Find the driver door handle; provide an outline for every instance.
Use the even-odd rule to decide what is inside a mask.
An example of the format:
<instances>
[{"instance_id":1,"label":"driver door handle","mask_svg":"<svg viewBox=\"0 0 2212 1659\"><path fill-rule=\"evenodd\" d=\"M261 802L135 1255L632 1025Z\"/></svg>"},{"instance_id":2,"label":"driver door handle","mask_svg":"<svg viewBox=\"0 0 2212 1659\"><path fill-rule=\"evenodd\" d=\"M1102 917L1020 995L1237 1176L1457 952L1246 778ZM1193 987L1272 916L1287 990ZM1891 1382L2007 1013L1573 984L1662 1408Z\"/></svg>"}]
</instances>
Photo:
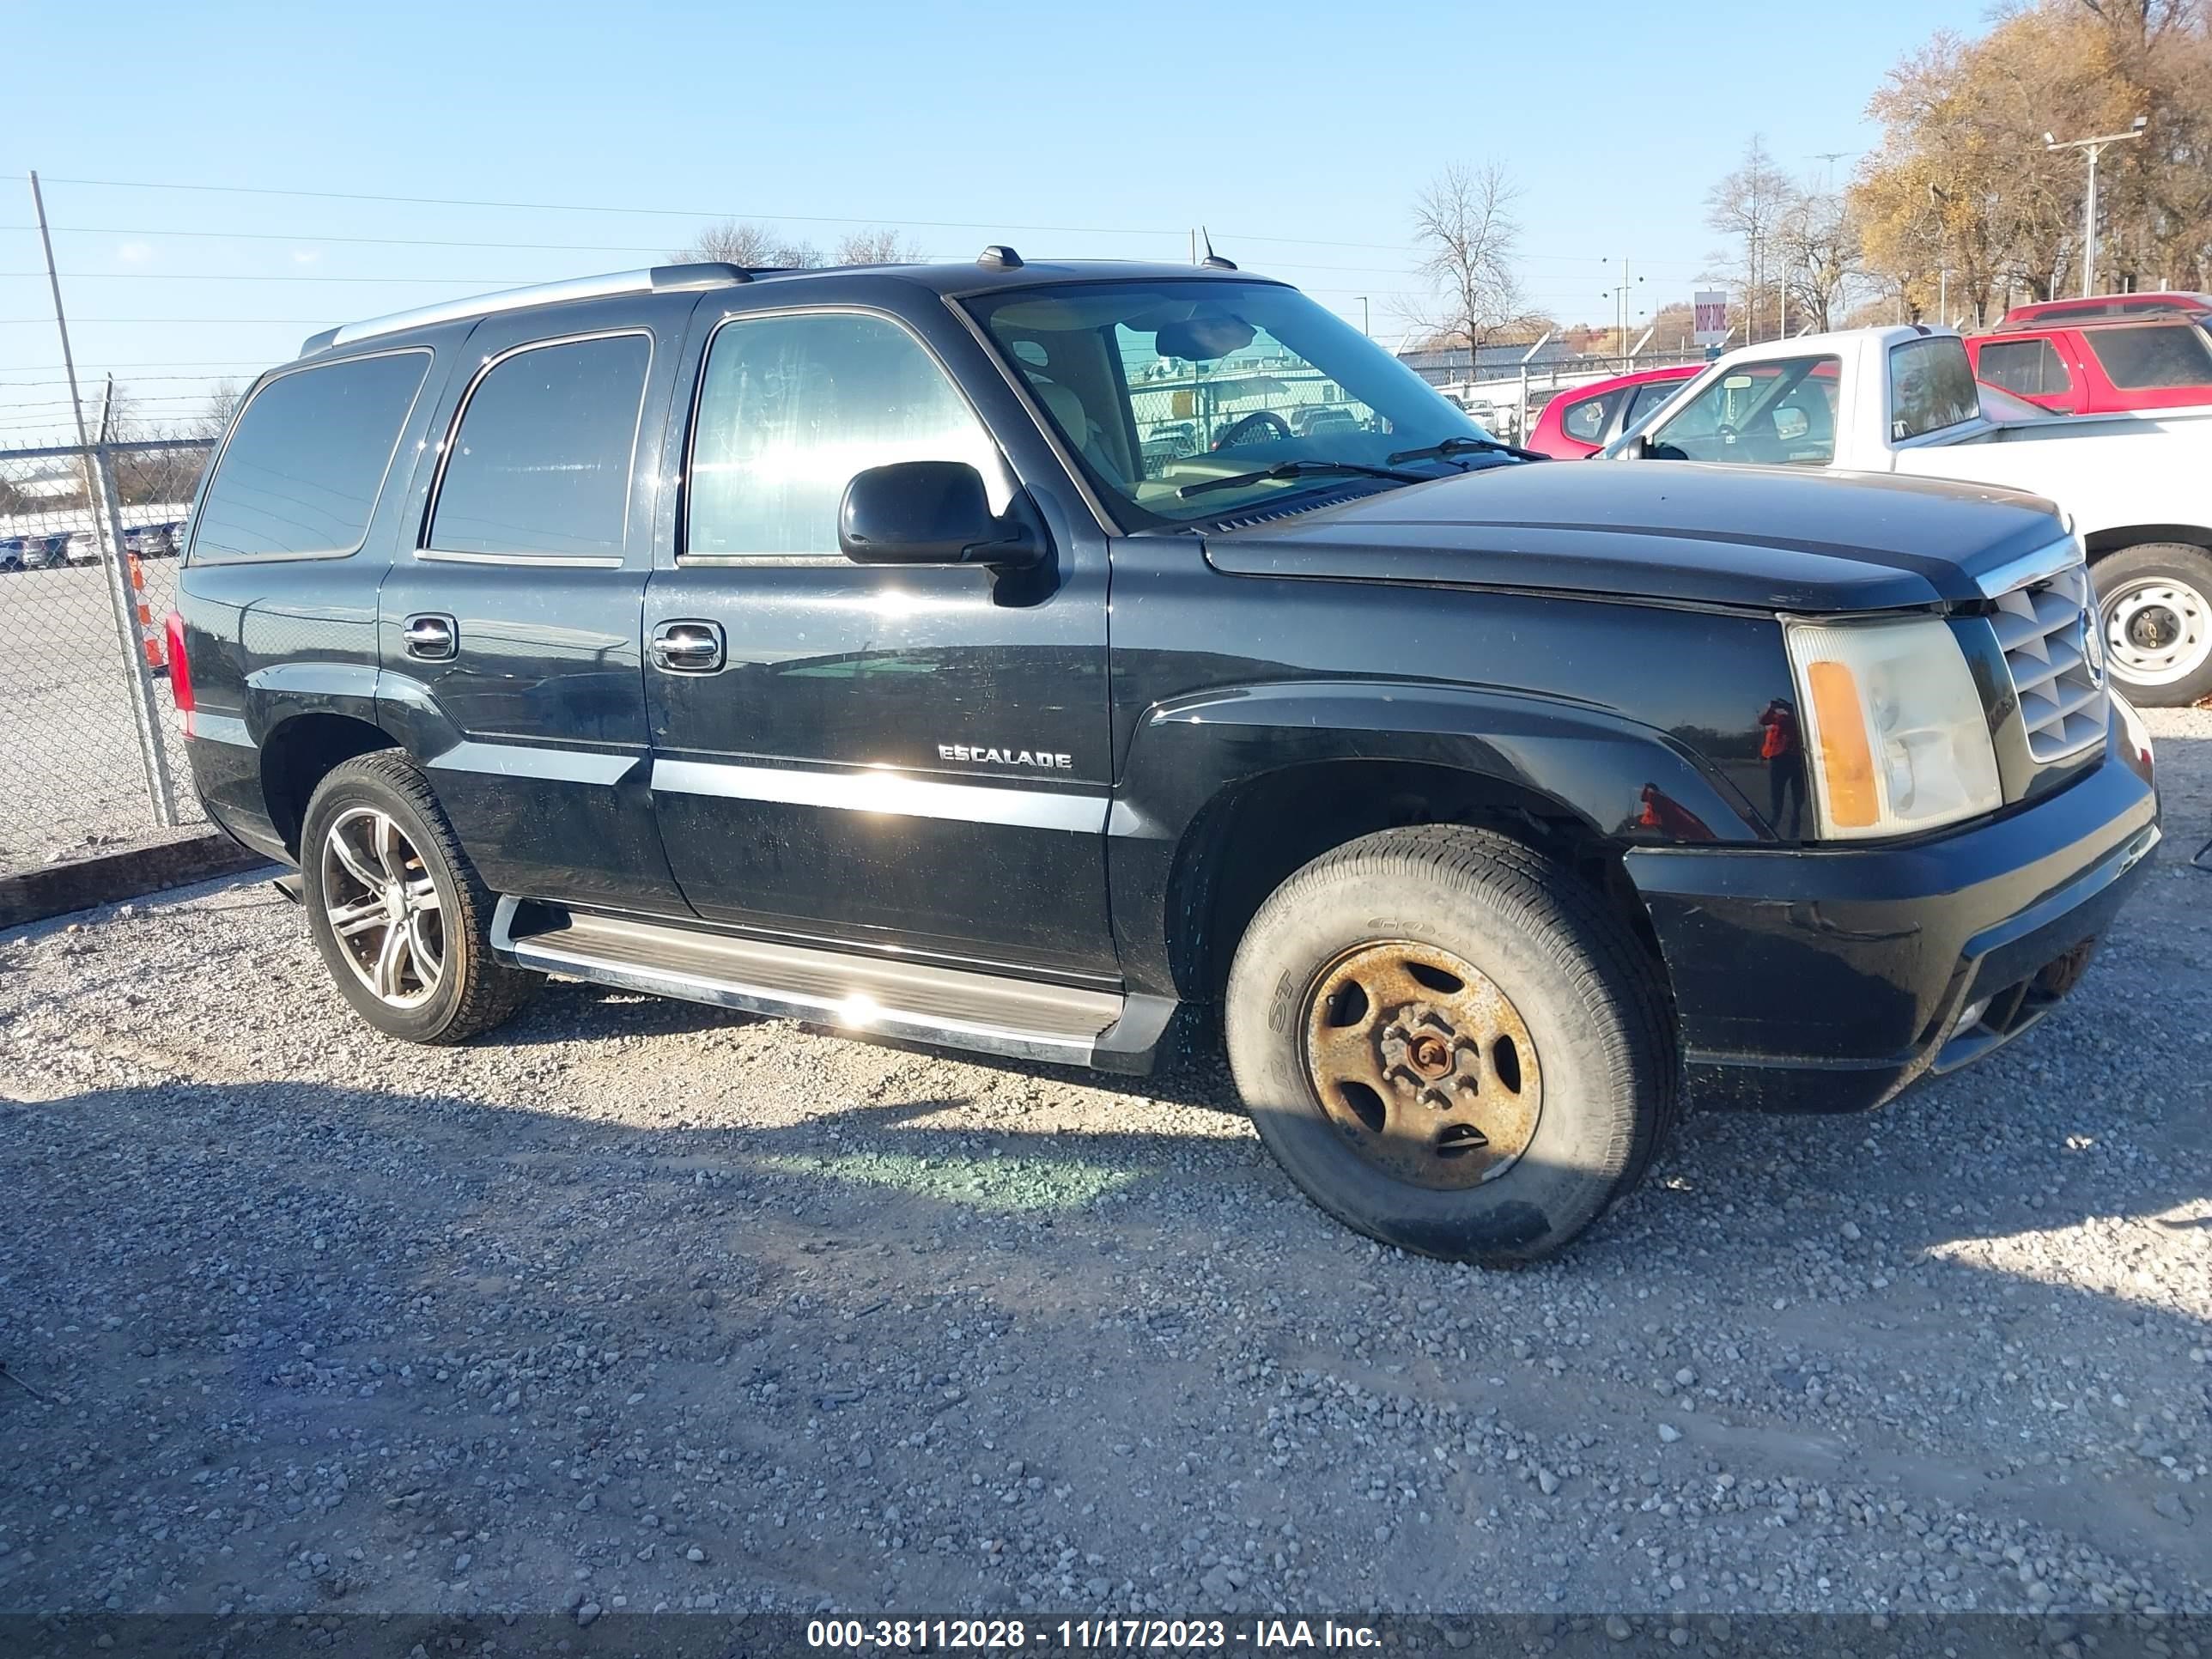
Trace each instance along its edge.
<instances>
[{"instance_id":1,"label":"driver door handle","mask_svg":"<svg viewBox=\"0 0 2212 1659\"><path fill-rule=\"evenodd\" d=\"M720 670L725 661L724 635L720 624L707 620L684 620L667 621L655 625L651 643L651 658L655 667L668 673L708 673Z\"/></svg>"}]
</instances>

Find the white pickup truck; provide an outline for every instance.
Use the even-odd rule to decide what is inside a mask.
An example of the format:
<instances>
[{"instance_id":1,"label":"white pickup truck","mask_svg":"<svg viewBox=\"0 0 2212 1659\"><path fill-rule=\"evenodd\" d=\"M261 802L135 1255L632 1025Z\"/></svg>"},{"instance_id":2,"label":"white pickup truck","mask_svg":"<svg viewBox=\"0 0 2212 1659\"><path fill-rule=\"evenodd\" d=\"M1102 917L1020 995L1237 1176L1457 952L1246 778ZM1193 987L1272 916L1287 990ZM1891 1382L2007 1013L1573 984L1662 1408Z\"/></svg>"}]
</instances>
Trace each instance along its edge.
<instances>
[{"instance_id":1,"label":"white pickup truck","mask_svg":"<svg viewBox=\"0 0 2212 1659\"><path fill-rule=\"evenodd\" d=\"M1606 450L1606 459L1793 466L1960 479L2047 497L2070 515L2092 565L2111 675L2133 702L2153 705L2188 704L2212 692L2212 410L2086 416L2051 416L1977 384L1961 338L1950 331L1902 325L1814 335L1746 347L1723 356Z\"/></svg>"}]
</instances>

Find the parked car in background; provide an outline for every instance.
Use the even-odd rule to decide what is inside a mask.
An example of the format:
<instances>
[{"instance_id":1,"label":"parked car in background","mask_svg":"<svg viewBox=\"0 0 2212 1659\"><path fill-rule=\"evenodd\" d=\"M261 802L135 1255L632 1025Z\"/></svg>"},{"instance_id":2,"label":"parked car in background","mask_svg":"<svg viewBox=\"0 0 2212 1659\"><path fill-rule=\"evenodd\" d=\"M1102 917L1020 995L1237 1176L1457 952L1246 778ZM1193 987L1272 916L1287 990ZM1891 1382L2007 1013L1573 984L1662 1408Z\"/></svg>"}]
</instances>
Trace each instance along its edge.
<instances>
[{"instance_id":1,"label":"parked car in background","mask_svg":"<svg viewBox=\"0 0 2212 1659\"><path fill-rule=\"evenodd\" d=\"M2212 336L2185 317L2149 315L2131 319L2018 326L1966 340L1977 377L2056 413L2091 414L2212 405Z\"/></svg>"},{"instance_id":2,"label":"parked car in background","mask_svg":"<svg viewBox=\"0 0 2212 1659\"><path fill-rule=\"evenodd\" d=\"M1592 457L1632 423L1660 405L1675 389L1703 371L1703 364L1688 364L1639 371L1561 391L1547 403L1525 447L1560 460Z\"/></svg>"},{"instance_id":3,"label":"parked car in background","mask_svg":"<svg viewBox=\"0 0 2212 1659\"><path fill-rule=\"evenodd\" d=\"M0 538L0 573L12 573L26 569L27 540L21 537Z\"/></svg>"},{"instance_id":4,"label":"parked car in background","mask_svg":"<svg viewBox=\"0 0 2212 1659\"><path fill-rule=\"evenodd\" d=\"M63 568L70 562L71 532L40 533L10 540L20 550L20 562L10 568L28 570Z\"/></svg>"},{"instance_id":5,"label":"parked car in background","mask_svg":"<svg viewBox=\"0 0 2212 1659\"><path fill-rule=\"evenodd\" d=\"M2008 309L1996 326L1996 331L2057 324L2074 324L2099 319L2135 318L2160 314L2179 315L2212 325L2212 294L2181 291L2165 291L2057 300L2026 304Z\"/></svg>"},{"instance_id":6,"label":"parked car in background","mask_svg":"<svg viewBox=\"0 0 2212 1659\"><path fill-rule=\"evenodd\" d=\"M1335 434L1355 433L1360 429L1359 421L1352 410L1342 404L1308 404L1293 412L1291 423L1293 433L1300 438L1316 438Z\"/></svg>"},{"instance_id":7,"label":"parked car in background","mask_svg":"<svg viewBox=\"0 0 2212 1659\"><path fill-rule=\"evenodd\" d=\"M2068 514L2090 562L2098 605L2094 635L2067 647L2101 679L2106 668L2130 700L2154 706L2185 706L2212 691L2212 411L2168 410L1994 421L1973 378L1966 344L1955 332L1903 325L1763 343L1729 353L1606 451L1611 459L1702 461L1838 472L1890 472L1994 485L2053 501ZM2056 654L2021 678L2022 708L2033 726L2065 726L2068 698L2049 692L2070 670ZM2005 644L2035 639L2026 617L2006 626Z\"/></svg>"},{"instance_id":8,"label":"parked car in background","mask_svg":"<svg viewBox=\"0 0 2212 1659\"><path fill-rule=\"evenodd\" d=\"M177 550L176 532L179 526L174 523L126 526L124 532L124 544L126 554L141 558L164 557L173 556Z\"/></svg>"}]
</instances>

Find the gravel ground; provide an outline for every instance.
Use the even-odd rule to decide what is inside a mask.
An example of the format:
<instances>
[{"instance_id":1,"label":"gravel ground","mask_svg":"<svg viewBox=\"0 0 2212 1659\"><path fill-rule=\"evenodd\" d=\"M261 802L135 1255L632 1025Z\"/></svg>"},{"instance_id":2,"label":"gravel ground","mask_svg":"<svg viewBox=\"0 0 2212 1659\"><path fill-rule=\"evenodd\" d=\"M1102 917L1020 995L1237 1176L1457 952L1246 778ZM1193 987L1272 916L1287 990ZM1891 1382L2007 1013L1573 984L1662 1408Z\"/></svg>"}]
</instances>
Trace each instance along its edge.
<instances>
[{"instance_id":1,"label":"gravel ground","mask_svg":"<svg viewBox=\"0 0 2212 1659\"><path fill-rule=\"evenodd\" d=\"M444 1052L387 1044L343 1013L291 908L261 884L229 884L0 937L0 1609L608 1613L654 1609L1454 1610L2212 1609L2207 1401L2212 1401L2212 1164L2204 1113L2209 877L2187 867L2212 814L2212 714L2158 714L2170 841L2124 931L2063 1010L1990 1061L1865 1118L1809 1121L1693 1115L1650 1186L1561 1261L1492 1274L1399 1256L1343 1232L1299 1199L1260 1151L1218 1066L1133 1084L848 1042L699 1008L555 985L495 1041Z\"/></svg>"}]
</instances>

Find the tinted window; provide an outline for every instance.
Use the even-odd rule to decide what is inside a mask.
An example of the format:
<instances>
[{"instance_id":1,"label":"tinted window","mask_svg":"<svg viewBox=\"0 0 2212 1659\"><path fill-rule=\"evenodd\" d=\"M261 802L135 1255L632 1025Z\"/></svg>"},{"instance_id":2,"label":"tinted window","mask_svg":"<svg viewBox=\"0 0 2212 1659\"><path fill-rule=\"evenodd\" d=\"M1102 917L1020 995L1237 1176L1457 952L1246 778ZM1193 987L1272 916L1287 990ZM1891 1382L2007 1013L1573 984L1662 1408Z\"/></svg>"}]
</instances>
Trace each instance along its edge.
<instances>
[{"instance_id":1,"label":"tinted window","mask_svg":"<svg viewBox=\"0 0 2212 1659\"><path fill-rule=\"evenodd\" d=\"M2114 327L2084 331L2083 337L2116 387L2138 388L2212 385L2212 351L2209 351L2203 337L2193 327L2185 325L2142 327Z\"/></svg>"},{"instance_id":2,"label":"tinted window","mask_svg":"<svg viewBox=\"0 0 2212 1659\"><path fill-rule=\"evenodd\" d=\"M344 361L286 374L264 385L248 404L225 448L200 508L193 556L202 559L252 556L337 554L354 551L363 539L380 489L396 448L405 417L430 366L428 352L409 351Z\"/></svg>"},{"instance_id":3,"label":"tinted window","mask_svg":"<svg viewBox=\"0 0 2212 1659\"><path fill-rule=\"evenodd\" d=\"M1601 443L1609 411L1617 399L1618 393L1579 400L1567 406L1562 415L1562 428L1567 436L1582 442L1594 444Z\"/></svg>"},{"instance_id":4,"label":"tinted window","mask_svg":"<svg viewBox=\"0 0 2212 1659\"><path fill-rule=\"evenodd\" d=\"M919 459L963 460L982 472L995 507L1004 509L1006 496L995 449L977 419L927 352L900 326L881 318L857 313L826 313L743 319L722 325L708 350L693 441L685 551L699 555L835 554L838 548L836 518L844 488L856 472L880 465ZM1194 433L1163 432L1161 441L1197 447Z\"/></svg>"},{"instance_id":5,"label":"tinted window","mask_svg":"<svg viewBox=\"0 0 2212 1659\"><path fill-rule=\"evenodd\" d=\"M2063 394L2070 389L2067 372L2051 343L2044 337L2015 341L1986 343L1979 349L1978 379L2024 397Z\"/></svg>"},{"instance_id":6,"label":"tinted window","mask_svg":"<svg viewBox=\"0 0 2212 1659\"><path fill-rule=\"evenodd\" d=\"M1980 407L1972 367L1962 341L1952 336L1933 336L1902 343L1890 349L1891 441L1904 441L1978 417Z\"/></svg>"},{"instance_id":7,"label":"tinted window","mask_svg":"<svg viewBox=\"0 0 2212 1659\"><path fill-rule=\"evenodd\" d=\"M530 348L500 361L482 377L467 399L434 510L428 545L440 551L501 555L620 557L635 441L651 345L642 335L620 335Z\"/></svg>"}]
</instances>

